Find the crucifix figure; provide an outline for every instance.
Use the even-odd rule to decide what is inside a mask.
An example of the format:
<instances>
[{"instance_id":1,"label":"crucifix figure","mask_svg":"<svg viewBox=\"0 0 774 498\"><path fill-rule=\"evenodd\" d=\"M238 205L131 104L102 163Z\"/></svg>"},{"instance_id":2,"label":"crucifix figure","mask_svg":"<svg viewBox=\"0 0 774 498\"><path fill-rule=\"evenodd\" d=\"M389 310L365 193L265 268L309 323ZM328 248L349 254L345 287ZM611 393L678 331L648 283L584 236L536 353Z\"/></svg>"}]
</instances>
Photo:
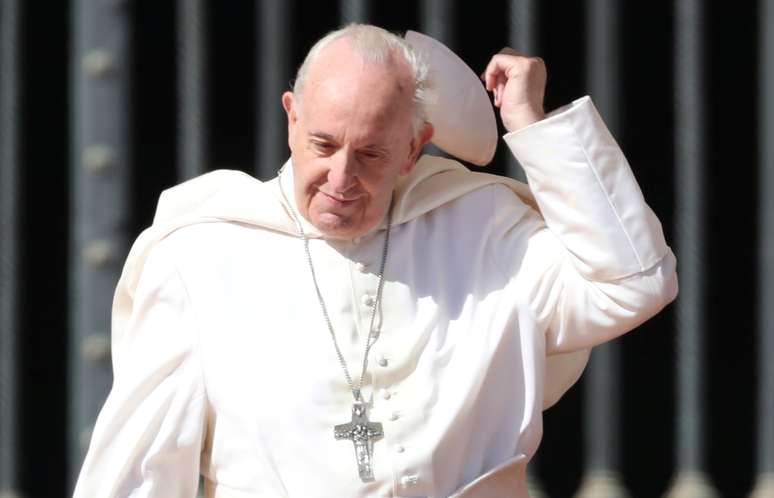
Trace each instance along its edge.
<instances>
[{"instance_id":1,"label":"crucifix figure","mask_svg":"<svg viewBox=\"0 0 774 498\"><path fill-rule=\"evenodd\" d=\"M334 426L334 435L337 440L344 439L348 439L353 441L360 478L364 482L370 482L374 480L373 471L371 461L373 440L377 439L383 436L383 428L381 423L369 421L364 402L357 402L353 404L351 422Z\"/></svg>"}]
</instances>

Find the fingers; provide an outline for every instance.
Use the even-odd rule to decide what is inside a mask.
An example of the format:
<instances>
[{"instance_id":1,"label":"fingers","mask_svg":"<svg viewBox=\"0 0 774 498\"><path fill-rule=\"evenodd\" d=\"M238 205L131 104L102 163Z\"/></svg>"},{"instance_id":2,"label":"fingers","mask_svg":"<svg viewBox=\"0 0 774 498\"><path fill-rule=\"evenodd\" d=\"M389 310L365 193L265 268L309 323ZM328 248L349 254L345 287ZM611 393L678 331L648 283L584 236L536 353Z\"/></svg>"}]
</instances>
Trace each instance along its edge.
<instances>
[{"instance_id":1,"label":"fingers","mask_svg":"<svg viewBox=\"0 0 774 498\"><path fill-rule=\"evenodd\" d=\"M519 51L510 47L504 47L497 53L499 54L512 55L522 57L529 57L529 55Z\"/></svg>"},{"instance_id":2,"label":"fingers","mask_svg":"<svg viewBox=\"0 0 774 498\"><path fill-rule=\"evenodd\" d=\"M504 94L505 86L507 82L507 78L499 76L498 75L496 87L494 93L494 104L496 107L500 107L503 94Z\"/></svg>"},{"instance_id":3,"label":"fingers","mask_svg":"<svg viewBox=\"0 0 774 498\"><path fill-rule=\"evenodd\" d=\"M543 59L539 57L530 57L509 47L505 47L497 54L492 57L481 77L487 90L496 92L495 96L502 93L502 89L509 78L518 73L528 73L535 65L545 66Z\"/></svg>"},{"instance_id":4,"label":"fingers","mask_svg":"<svg viewBox=\"0 0 774 498\"><path fill-rule=\"evenodd\" d=\"M500 109L500 114L506 129L513 131L540 119L544 116L543 105L547 73L545 65L542 59L538 57L530 57L510 48L505 48L492 57L481 77L487 90L494 92L494 106Z\"/></svg>"}]
</instances>

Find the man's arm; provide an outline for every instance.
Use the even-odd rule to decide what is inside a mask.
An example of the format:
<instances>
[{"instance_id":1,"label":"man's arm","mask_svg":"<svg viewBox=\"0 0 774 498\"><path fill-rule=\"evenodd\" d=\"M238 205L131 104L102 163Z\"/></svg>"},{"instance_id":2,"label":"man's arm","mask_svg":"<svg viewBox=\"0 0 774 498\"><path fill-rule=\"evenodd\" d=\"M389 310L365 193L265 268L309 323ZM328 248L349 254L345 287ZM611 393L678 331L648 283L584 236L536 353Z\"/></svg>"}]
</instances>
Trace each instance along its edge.
<instances>
[{"instance_id":1,"label":"man's arm","mask_svg":"<svg viewBox=\"0 0 774 498\"><path fill-rule=\"evenodd\" d=\"M674 256L665 242L659 221L645 201L628 163L588 97L582 98L546 117L542 112L545 69L542 60L526 57L507 50L493 57L484 75L487 87L497 91L496 102L509 132L504 139L524 168L543 217L534 213L519 220L499 219L504 258L516 258L502 263L510 268L520 288L525 289L538 321L546 331L547 353L567 352L590 347L628 331L652 316L677 295L677 284ZM507 205L508 199L499 199L500 205Z\"/></svg>"},{"instance_id":2,"label":"man's arm","mask_svg":"<svg viewBox=\"0 0 774 498\"><path fill-rule=\"evenodd\" d=\"M583 98L541 121L506 136L505 141L524 167L543 219L521 220L524 225L534 224L528 240L519 274L525 285L537 289L529 296L541 320L547 327L547 349L554 352L569 351L598 344L634 328L652 316L674 299L677 293L676 260L664 239L660 223L644 199L628 163L588 98Z\"/></svg>"},{"instance_id":3,"label":"man's arm","mask_svg":"<svg viewBox=\"0 0 774 498\"><path fill-rule=\"evenodd\" d=\"M140 498L194 498L197 492L206 410L206 399L198 349L198 330L185 286L177 271L172 255L163 241L150 252L134 296L134 304L123 344L121 362L115 362L113 387L96 423L88 453L75 489L74 498L117 498L130 496Z\"/></svg>"}]
</instances>

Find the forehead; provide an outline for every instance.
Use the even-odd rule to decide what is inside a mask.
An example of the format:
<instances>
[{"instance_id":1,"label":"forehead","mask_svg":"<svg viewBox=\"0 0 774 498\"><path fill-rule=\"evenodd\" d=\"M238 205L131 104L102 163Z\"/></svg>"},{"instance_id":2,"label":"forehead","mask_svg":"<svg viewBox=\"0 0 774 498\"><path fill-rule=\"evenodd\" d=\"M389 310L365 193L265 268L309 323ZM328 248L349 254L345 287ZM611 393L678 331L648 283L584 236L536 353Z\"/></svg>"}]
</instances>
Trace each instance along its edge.
<instances>
[{"instance_id":1,"label":"forehead","mask_svg":"<svg viewBox=\"0 0 774 498\"><path fill-rule=\"evenodd\" d=\"M413 95L413 84L407 64L398 57L393 56L391 60L384 62L370 62L352 51L345 40L337 40L322 51L309 69L301 98L301 114L310 126L325 124L352 127L363 133L382 130L387 132L389 127L410 127Z\"/></svg>"}]
</instances>

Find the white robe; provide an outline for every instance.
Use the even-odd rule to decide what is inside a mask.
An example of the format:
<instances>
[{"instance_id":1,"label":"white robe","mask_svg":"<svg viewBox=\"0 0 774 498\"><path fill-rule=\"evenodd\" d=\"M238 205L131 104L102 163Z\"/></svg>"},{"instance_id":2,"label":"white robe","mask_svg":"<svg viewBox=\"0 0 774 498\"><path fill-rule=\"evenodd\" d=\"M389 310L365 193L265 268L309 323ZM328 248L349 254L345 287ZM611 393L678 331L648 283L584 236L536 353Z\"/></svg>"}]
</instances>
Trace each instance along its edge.
<instances>
[{"instance_id":1,"label":"white robe","mask_svg":"<svg viewBox=\"0 0 774 498\"><path fill-rule=\"evenodd\" d=\"M333 439L333 426L350 420L352 399L319 306L299 236L280 195L278 180L262 183L236 172L215 172L162 194L154 224L134 244L117 289L113 313L114 386L99 416L74 497L194 498L200 471L211 496L241 498L417 496L446 497L475 487L477 478L504 466L515 479L516 496L526 496L523 468L537 449L542 433L542 411L576 381L587 361L588 349L636 327L676 297L675 257L665 243L659 221L647 206L627 162L587 97L504 139L524 167L539 210L531 208L532 197L524 185L500 177L469 172L453 161L425 155L398 187L379 321L380 335L371 353L363 395L371 404L370 419L383 423L384 435L373 446L374 483L359 481L352 442ZM358 378L384 237L384 225L351 242L327 240L305 222L318 279L338 341L352 376ZM292 170L281 177L292 203Z\"/></svg>"}]
</instances>

